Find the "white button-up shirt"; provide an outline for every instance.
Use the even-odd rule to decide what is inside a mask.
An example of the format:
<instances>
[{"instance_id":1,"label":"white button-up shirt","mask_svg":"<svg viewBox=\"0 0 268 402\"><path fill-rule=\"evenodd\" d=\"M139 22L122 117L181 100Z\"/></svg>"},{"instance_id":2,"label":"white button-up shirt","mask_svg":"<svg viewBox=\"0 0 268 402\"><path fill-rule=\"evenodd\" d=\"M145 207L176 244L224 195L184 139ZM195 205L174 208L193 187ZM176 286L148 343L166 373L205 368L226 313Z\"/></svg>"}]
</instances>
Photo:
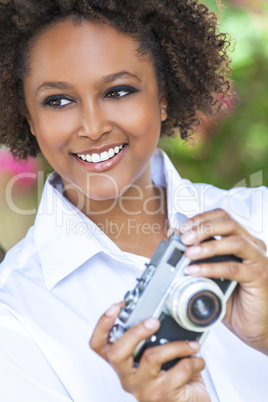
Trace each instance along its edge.
<instances>
[{"instance_id":1,"label":"white button-up shirt","mask_svg":"<svg viewBox=\"0 0 268 402\"><path fill-rule=\"evenodd\" d=\"M89 348L88 343L96 323L105 310L114 303L122 300L126 291L134 287L137 278L142 274L147 258L122 251L97 226L70 203L62 194L62 181L54 172L46 183L34 226L28 232L25 238L7 253L5 260L0 266L0 400L4 402L68 402L133 402L136 398L122 390L120 383L112 368ZM268 192L267 188L247 189L237 188L228 192L207 185L193 184L181 178L165 154L158 150L152 160L152 177L155 184L166 187L169 225L178 227L185 219L185 215L192 216L203 211L218 207L224 208L254 235L268 242L267 212ZM207 367L203 373L204 380L213 401L232 402L263 402L267 400L268 390L268 358L244 344L220 323L209 335L202 348Z\"/></svg>"}]
</instances>

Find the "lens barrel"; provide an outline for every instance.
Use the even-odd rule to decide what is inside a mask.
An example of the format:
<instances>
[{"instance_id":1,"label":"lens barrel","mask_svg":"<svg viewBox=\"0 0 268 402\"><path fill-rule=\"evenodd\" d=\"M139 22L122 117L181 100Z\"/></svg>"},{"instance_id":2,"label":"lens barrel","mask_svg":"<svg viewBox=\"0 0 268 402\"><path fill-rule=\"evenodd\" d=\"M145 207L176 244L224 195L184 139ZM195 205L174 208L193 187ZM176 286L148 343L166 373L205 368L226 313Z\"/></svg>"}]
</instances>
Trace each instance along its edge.
<instances>
[{"instance_id":1,"label":"lens barrel","mask_svg":"<svg viewBox=\"0 0 268 402\"><path fill-rule=\"evenodd\" d=\"M210 279L206 278L197 278L186 276L181 277L172 284L166 301L166 305L168 312L175 320L181 326L186 329L197 332L204 331L209 329L220 320L222 319L225 313L225 305L224 296L217 284Z\"/></svg>"}]
</instances>

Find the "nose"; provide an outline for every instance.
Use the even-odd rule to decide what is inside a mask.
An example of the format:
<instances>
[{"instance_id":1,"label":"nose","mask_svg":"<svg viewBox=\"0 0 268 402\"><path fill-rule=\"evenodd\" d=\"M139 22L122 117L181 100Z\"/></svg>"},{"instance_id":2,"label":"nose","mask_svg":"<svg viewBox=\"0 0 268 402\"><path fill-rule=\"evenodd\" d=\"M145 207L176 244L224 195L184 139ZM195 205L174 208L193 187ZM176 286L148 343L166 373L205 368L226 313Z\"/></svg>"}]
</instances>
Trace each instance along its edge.
<instances>
[{"instance_id":1,"label":"nose","mask_svg":"<svg viewBox=\"0 0 268 402\"><path fill-rule=\"evenodd\" d=\"M77 135L80 137L87 137L93 139L91 140L96 140L100 138L104 134L108 133L112 131L112 125L111 121L107 118L107 114L104 107L97 102L93 103L88 102L87 104L82 105L81 109L80 117L79 126L77 130Z\"/></svg>"}]
</instances>

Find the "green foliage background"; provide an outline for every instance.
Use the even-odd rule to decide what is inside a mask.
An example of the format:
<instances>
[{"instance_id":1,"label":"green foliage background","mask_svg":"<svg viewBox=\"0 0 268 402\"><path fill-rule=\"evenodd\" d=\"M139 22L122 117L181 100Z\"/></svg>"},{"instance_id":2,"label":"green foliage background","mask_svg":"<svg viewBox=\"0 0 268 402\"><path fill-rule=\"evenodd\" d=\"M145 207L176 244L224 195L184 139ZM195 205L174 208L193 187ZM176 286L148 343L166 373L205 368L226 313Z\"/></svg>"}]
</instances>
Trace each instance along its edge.
<instances>
[{"instance_id":1,"label":"green foliage background","mask_svg":"<svg viewBox=\"0 0 268 402\"><path fill-rule=\"evenodd\" d=\"M188 178L194 182L203 182L212 184L222 188L230 188L239 184L250 186L261 185L268 186L268 165L267 161L268 155L268 6L266 1L262 3L261 8L257 8L256 1L244 0L223 0L224 9L220 11L220 31L230 33L235 43L235 50L230 54L233 68L232 79L239 101L231 113L217 121L212 121L206 131L200 136L196 135L193 140L186 143L179 139L165 139L161 141L161 145L168 154L182 176ZM214 0L207 0L206 4L213 10L219 12ZM250 177L256 173L262 178L261 182L253 183Z\"/></svg>"}]
</instances>

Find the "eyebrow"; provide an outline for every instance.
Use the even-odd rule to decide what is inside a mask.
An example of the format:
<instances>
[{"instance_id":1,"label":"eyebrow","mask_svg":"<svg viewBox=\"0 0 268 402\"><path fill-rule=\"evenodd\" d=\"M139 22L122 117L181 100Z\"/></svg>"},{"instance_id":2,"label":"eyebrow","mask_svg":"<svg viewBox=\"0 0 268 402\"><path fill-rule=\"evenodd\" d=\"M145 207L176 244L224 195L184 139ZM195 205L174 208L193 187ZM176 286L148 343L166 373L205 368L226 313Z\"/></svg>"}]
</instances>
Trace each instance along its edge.
<instances>
[{"instance_id":1,"label":"eyebrow","mask_svg":"<svg viewBox=\"0 0 268 402\"><path fill-rule=\"evenodd\" d=\"M37 88L36 93L44 89L51 89L68 90L73 88L72 85L67 82L63 81L55 81L50 82L45 82L43 83ZM100 82L101 85L106 84L112 83L113 82L120 78L127 77L134 78L138 80L138 82L142 80L136 75L126 71L122 71L120 72L108 75L101 79Z\"/></svg>"},{"instance_id":2,"label":"eyebrow","mask_svg":"<svg viewBox=\"0 0 268 402\"><path fill-rule=\"evenodd\" d=\"M106 76L102 79L100 80L101 84L108 84L120 78L127 77L134 78L138 80L139 81L141 81L141 79L136 75L126 71L120 71L120 72Z\"/></svg>"},{"instance_id":3,"label":"eyebrow","mask_svg":"<svg viewBox=\"0 0 268 402\"><path fill-rule=\"evenodd\" d=\"M36 93L43 89L56 89L65 90L72 89L72 86L68 83L63 81L60 81L56 82L45 82L43 83L37 88Z\"/></svg>"}]
</instances>

